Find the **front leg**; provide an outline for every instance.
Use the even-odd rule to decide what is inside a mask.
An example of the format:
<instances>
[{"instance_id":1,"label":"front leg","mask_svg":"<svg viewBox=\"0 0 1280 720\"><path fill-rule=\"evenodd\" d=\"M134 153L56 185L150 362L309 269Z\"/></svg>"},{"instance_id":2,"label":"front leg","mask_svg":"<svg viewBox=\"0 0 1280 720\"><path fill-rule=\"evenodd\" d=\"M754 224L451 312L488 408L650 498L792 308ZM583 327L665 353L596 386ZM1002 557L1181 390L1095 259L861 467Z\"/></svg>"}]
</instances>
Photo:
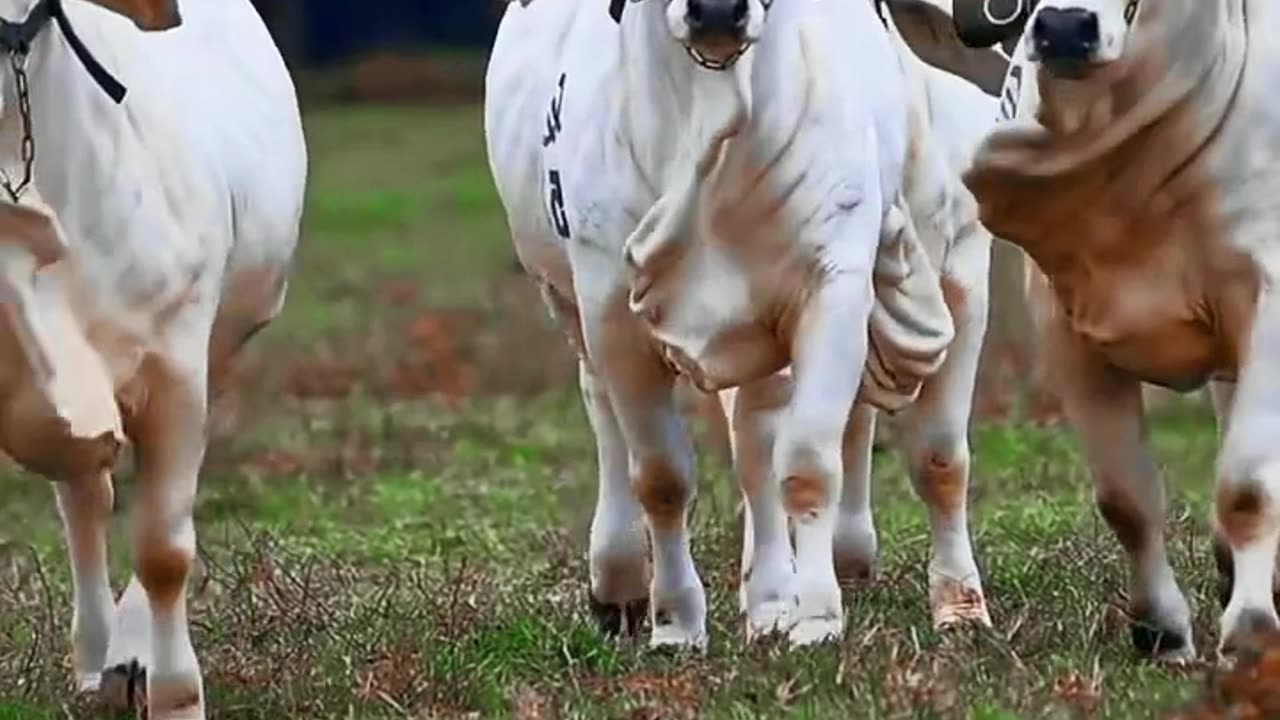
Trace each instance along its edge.
<instances>
[{"instance_id":1,"label":"front leg","mask_svg":"<svg viewBox=\"0 0 1280 720\"><path fill-rule=\"evenodd\" d=\"M844 629L841 597L833 560L834 534L843 482L843 438L858 391L867 348L866 326L872 300L871 273L852 270L826 276L802 309L795 329L793 357L794 390L781 424L773 455L774 474L782 481L784 507L795 524L798 605L790 635L793 644L807 644L839 638Z\"/></svg>"},{"instance_id":2,"label":"front leg","mask_svg":"<svg viewBox=\"0 0 1280 720\"><path fill-rule=\"evenodd\" d=\"M1067 416L1075 428L1095 482L1097 508L1131 559L1131 594L1132 640L1138 652L1166 660L1181 661L1195 657L1188 603L1178 585L1168 559L1164 535L1165 493L1149 448L1140 382L1106 363L1074 334L1059 315L1052 322L1042 347L1051 377L1059 385Z\"/></svg>"},{"instance_id":3,"label":"front leg","mask_svg":"<svg viewBox=\"0 0 1280 720\"><path fill-rule=\"evenodd\" d=\"M695 497L692 448L675 398L673 374L657 352L641 323L627 310L625 290L617 290L604 303L582 301L582 325L589 358L603 380L617 425L628 452L627 472L633 496L643 511L653 553L650 595L651 646L706 647L706 595L690 551L687 515Z\"/></svg>"},{"instance_id":4,"label":"front leg","mask_svg":"<svg viewBox=\"0 0 1280 720\"><path fill-rule=\"evenodd\" d=\"M1274 279L1264 283L1253 316L1253 325L1247 342L1248 354L1241 364L1239 383L1230 406L1217 471L1215 534L1224 542L1226 559L1233 581L1227 591L1227 602L1221 621L1220 650L1225 654L1242 649L1256 632L1280 629L1276 603L1276 575L1277 547L1280 542L1280 440L1280 379L1275 370L1276 359L1280 357L1280 296L1274 289Z\"/></svg>"},{"instance_id":5,"label":"front leg","mask_svg":"<svg viewBox=\"0 0 1280 720\"><path fill-rule=\"evenodd\" d=\"M146 360L141 370L149 391L148 402L131 421L128 430L136 448L139 487L138 504L134 511L132 543L135 574L149 609L150 644L148 657L137 658L146 668L147 709L153 720L185 720L205 717L201 672L190 638L187 616L186 583L197 548L193 514L199 470L205 453L207 408L207 353L204 344L194 342L188 347ZM138 594L125 593L120 612L139 615Z\"/></svg>"}]
</instances>

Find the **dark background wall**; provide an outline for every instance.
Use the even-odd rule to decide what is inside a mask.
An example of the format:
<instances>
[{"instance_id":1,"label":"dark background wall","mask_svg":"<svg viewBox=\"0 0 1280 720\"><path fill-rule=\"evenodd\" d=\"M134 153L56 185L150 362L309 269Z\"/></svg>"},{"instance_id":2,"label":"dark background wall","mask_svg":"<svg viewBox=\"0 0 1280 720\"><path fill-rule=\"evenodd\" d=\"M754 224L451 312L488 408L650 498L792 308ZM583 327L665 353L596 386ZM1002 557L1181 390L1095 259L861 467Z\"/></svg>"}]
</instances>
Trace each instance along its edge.
<instances>
[{"instance_id":1,"label":"dark background wall","mask_svg":"<svg viewBox=\"0 0 1280 720\"><path fill-rule=\"evenodd\" d=\"M484 48L492 42L503 0L254 0L291 63L313 65L343 61L370 51L391 48L414 48L446 46Z\"/></svg>"}]
</instances>

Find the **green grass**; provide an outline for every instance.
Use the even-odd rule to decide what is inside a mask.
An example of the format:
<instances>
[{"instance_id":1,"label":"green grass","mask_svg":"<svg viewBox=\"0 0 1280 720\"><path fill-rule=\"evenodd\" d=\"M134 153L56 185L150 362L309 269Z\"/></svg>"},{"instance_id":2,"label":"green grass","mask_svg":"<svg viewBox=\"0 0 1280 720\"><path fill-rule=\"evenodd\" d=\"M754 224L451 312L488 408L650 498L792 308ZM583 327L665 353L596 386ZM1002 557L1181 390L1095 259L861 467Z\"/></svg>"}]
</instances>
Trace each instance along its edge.
<instances>
[{"instance_id":1,"label":"green grass","mask_svg":"<svg viewBox=\"0 0 1280 720\"><path fill-rule=\"evenodd\" d=\"M771 644L744 648L734 599L739 530L732 525L735 494L723 467L703 456L693 549L710 594L712 643L705 658L653 654L634 642L608 642L596 634L584 609L584 546L594 498L594 446L573 386L571 355L546 319L532 286L517 272L484 158L477 107L321 109L307 115L313 176L304 242L286 313L250 349L203 476L198 515L203 555L192 589L192 619L214 718L578 717L583 718L935 717L978 718L1159 717L1201 691L1203 671L1158 668L1133 657L1124 620L1125 568L1118 547L1099 518L1075 443L1061 428L983 424L974 429L973 529L996 629L939 635L929 629L926 604L927 523L894 454L876 459L875 504L883 552L879 582L846 597L849 630L842 645L792 653ZM11 472L0 483L0 720L65 716L70 589L51 492L42 481ZM1152 434L1169 486L1172 560L1194 604L1200 648L1215 643L1216 608L1207 532L1214 436L1207 411L1187 406L1158 417ZM126 550L120 530L112 549L118 581L126 577ZM128 507L130 480L122 472L118 505Z\"/></svg>"}]
</instances>

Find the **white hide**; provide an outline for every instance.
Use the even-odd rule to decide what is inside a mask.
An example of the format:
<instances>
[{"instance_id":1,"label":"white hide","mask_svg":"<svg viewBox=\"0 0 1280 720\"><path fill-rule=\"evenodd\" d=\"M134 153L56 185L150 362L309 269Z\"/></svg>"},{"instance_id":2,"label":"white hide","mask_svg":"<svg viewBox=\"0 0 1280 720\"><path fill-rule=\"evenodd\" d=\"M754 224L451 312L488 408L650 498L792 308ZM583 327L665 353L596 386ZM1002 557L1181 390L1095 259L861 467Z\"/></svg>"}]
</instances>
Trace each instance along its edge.
<instances>
[{"instance_id":1,"label":"white hide","mask_svg":"<svg viewBox=\"0 0 1280 720\"><path fill-rule=\"evenodd\" d=\"M840 512L841 486L853 463L844 431L860 391L895 409L926 393L925 405L949 410L918 412L916 457L967 466L964 429L972 387L962 379L930 392L931 374L971 375L985 323L986 237L973 221L973 207L951 162L972 152L971 118L994 118L994 101L932 80L909 87L897 69L903 58L869 3L775 2L764 19L759 42L728 72L697 67L682 48L663 0L627 3L620 28L597 0L536 0L509 6L490 59L485 119L490 161L518 254L580 350L583 389L600 453L600 494L589 544L593 599L619 619L647 600L654 628L651 643L701 647L706 640L704 589L690 555L686 516L694 491L691 451L672 398L673 367L705 389L742 387L724 398L734 426L734 452L748 505L743 592L749 633L783 629L798 644L827 639L841 632L843 619L832 554L836 536L869 532L870 514ZM982 612L955 613L967 619L986 619L962 511L952 505L933 514L942 556L930 577L953 579ZM975 290L982 323L965 319L965 350L949 353L953 330L938 276ZM978 104L951 128L967 141L937 147L927 137L932 100ZM945 619L954 603L935 604L935 619ZM653 548L649 579L645 529ZM795 548L787 537L787 521L795 525Z\"/></svg>"},{"instance_id":2,"label":"white hide","mask_svg":"<svg viewBox=\"0 0 1280 720\"><path fill-rule=\"evenodd\" d=\"M87 47L129 91L122 105L116 105L91 78L52 22L34 42L28 65L36 155L34 184L19 210L44 216L43 233L65 245L61 257L40 259L22 249L32 233L0 212L0 268L9 290L6 335L0 335L0 437L7 452L58 481L59 504L66 527L76 595L73 662L82 690L129 680L118 676L133 661L146 670L151 718L204 717L201 673L189 636L183 587L195 550L192 510L204 450L209 383L249 335L279 312L298 235L307 162L294 86L265 27L248 0L181 0L182 25L166 32L144 33L128 19L81 0L64 0L65 11ZM105 535L112 502L110 468L125 433L138 452L138 497L133 526L135 577L118 611L114 609L105 560ZM22 174L16 153L20 135L13 74L6 65L0 75L5 93L0 157L11 176ZM27 0L0 0L0 17L21 21L33 3ZM166 4L137 0L140 14ZM96 439L94 454L75 450Z\"/></svg>"}]
</instances>

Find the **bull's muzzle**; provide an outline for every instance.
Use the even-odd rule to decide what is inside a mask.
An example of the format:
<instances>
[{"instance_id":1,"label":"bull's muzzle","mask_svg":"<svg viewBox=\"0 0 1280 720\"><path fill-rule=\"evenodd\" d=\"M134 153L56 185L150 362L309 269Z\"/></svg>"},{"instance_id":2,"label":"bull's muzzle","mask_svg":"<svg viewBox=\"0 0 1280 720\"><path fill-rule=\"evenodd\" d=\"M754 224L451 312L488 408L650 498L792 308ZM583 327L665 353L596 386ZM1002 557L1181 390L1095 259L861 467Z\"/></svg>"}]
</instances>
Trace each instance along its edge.
<instances>
[{"instance_id":1,"label":"bull's muzzle","mask_svg":"<svg viewBox=\"0 0 1280 720\"><path fill-rule=\"evenodd\" d=\"M727 41L739 43L745 39L749 10L748 0L687 0L686 22L690 32L690 40L696 44L711 41Z\"/></svg>"},{"instance_id":2,"label":"bull's muzzle","mask_svg":"<svg viewBox=\"0 0 1280 720\"><path fill-rule=\"evenodd\" d=\"M1066 76L1077 76L1096 60L1101 41L1100 21L1096 12L1081 8L1065 8L1043 7L1035 17L1031 32L1035 55L1043 65L1055 74Z\"/></svg>"}]
</instances>

